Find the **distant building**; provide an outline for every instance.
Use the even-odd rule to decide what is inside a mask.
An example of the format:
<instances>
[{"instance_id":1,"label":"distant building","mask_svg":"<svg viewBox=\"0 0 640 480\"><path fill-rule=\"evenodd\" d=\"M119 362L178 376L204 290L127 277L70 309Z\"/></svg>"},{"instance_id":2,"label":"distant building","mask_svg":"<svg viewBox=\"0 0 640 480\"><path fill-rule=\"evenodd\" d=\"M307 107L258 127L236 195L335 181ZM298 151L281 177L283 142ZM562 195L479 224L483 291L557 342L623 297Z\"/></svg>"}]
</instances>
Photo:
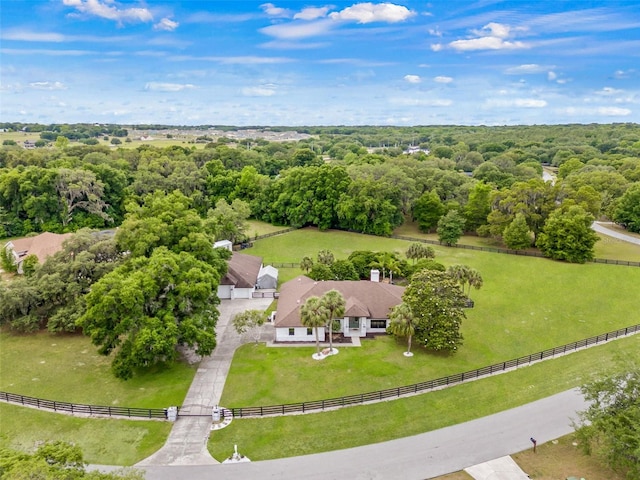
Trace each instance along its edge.
<instances>
[{"instance_id":1,"label":"distant building","mask_svg":"<svg viewBox=\"0 0 640 480\"><path fill-rule=\"evenodd\" d=\"M18 273L23 274L23 263L25 258L29 255L35 255L38 259L39 263L43 263L48 257L63 249L62 248L63 242L73 235L72 233L60 234L46 232L39 235L10 241L6 243L4 248L9 249L14 258L14 262L18 268Z\"/></svg>"}]
</instances>

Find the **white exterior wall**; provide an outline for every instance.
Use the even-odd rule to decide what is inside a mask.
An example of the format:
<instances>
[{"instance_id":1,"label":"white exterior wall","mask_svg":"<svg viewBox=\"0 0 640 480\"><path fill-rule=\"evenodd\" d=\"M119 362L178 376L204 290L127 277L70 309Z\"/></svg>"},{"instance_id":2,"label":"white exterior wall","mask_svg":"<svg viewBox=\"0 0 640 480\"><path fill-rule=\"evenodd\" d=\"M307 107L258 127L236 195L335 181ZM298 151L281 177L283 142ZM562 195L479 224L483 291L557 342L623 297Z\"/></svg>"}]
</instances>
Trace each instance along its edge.
<instances>
[{"instance_id":1,"label":"white exterior wall","mask_svg":"<svg viewBox=\"0 0 640 480\"><path fill-rule=\"evenodd\" d=\"M228 285L219 285L218 287L217 294L220 299L230 299L231 297L231 292L232 286Z\"/></svg>"},{"instance_id":2,"label":"white exterior wall","mask_svg":"<svg viewBox=\"0 0 640 480\"><path fill-rule=\"evenodd\" d=\"M307 335L307 327L294 327L294 335L289 335L289 327L280 327L275 329L276 331L276 342L315 342L315 331L312 329L311 335ZM324 327L320 327L318 330L319 341L324 342L325 340L325 332Z\"/></svg>"},{"instance_id":3,"label":"white exterior wall","mask_svg":"<svg viewBox=\"0 0 640 480\"><path fill-rule=\"evenodd\" d=\"M251 299L252 295L255 290L254 288L237 288L237 287L233 289L233 293L232 298L247 299Z\"/></svg>"}]
</instances>

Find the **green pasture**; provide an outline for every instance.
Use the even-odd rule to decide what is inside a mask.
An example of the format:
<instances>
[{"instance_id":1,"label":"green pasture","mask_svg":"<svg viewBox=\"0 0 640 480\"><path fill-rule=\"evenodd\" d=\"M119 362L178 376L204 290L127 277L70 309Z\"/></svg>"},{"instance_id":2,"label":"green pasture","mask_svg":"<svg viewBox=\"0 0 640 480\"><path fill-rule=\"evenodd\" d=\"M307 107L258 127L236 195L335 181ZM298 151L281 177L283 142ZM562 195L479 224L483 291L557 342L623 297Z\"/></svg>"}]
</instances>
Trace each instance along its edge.
<instances>
[{"instance_id":1,"label":"green pasture","mask_svg":"<svg viewBox=\"0 0 640 480\"><path fill-rule=\"evenodd\" d=\"M222 460L232 454L234 445L238 445L241 452L253 460L264 460L348 448L410 436L463 422L519 406L583 384L598 374L618 368L625 362L640 362L640 337L634 336L522 368L514 371L442 390L402 399L326 412L292 416L255 419L236 419L226 428L212 432L207 446L215 459ZM244 389L256 386L246 381Z\"/></svg>"},{"instance_id":2,"label":"green pasture","mask_svg":"<svg viewBox=\"0 0 640 480\"><path fill-rule=\"evenodd\" d=\"M7 404L0 403L0 446L19 450L32 451L40 444L47 441L62 440L74 443L82 448L85 461L89 463L128 466L133 465L156 451L164 444L172 425L168 422L106 419L91 419L75 417Z\"/></svg>"},{"instance_id":3,"label":"green pasture","mask_svg":"<svg viewBox=\"0 0 640 480\"><path fill-rule=\"evenodd\" d=\"M640 282L640 268L594 264L576 265L539 258L507 255L436 246L436 259L446 265L462 263L477 269L484 279L483 288L471 292L476 308L466 310L467 317L462 326L464 345L453 355L439 355L427 352L414 345L415 357L408 359L400 354L407 348L404 341L384 336L363 342L362 348L340 347L340 354L323 362L316 362L311 359L315 346L289 349L247 345L237 351L224 392L223 403L230 406L252 406L328 398L416 383L424 380L475 369L569 343L640 322L638 307L638 286ZM367 249L404 251L410 242L338 232L320 232L314 229L304 229L258 241L250 253L262 252L267 259L272 251L283 261L291 261L325 248L333 251L339 259L354 250ZM299 269L281 269L281 274L299 273ZM256 389L245 389L242 384L259 385Z\"/></svg>"},{"instance_id":4,"label":"green pasture","mask_svg":"<svg viewBox=\"0 0 640 480\"><path fill-rule=\"evenodd\" d=\"M288 229L290 227L282 226L276 226L259 220L251 219L247 221L246 233L252 241L256 236L264 235Z\"/></svg>"},{"instance_id":5,"label":"green pasture","mask_svg":"<svg viewBox=\"0 0 640 480\"><path fill-rule=\"evenodd\" d=\"M25 335L19 335L5 330L0 333L0 390L39 398L85 404L132 407L163 408L173 405L181 405L195 373L196 367L181 363L138 373L134 378L126 381L115 378L110 370L111 358L100 355L87 337L79 335L52 335L47 332Z\"/></svg>"}]
</instances>

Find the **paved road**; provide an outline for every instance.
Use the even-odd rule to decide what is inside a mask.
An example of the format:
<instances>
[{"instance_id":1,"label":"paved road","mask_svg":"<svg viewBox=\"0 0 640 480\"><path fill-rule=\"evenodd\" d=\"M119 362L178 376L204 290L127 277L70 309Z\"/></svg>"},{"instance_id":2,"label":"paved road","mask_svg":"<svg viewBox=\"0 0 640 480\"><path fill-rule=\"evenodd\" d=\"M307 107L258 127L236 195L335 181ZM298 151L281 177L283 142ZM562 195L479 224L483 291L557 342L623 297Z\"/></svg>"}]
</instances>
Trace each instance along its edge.
<instances>
[{"instance_id":1,"label":"paved road","mask_svg":"<svg viewBox=\"0 0 640 480\"><path fill-rule=\"evenodd\" d=\"M592 229L599 233L634 244L640 245L640 238L629 235L607 228L607 225L613 225L609 222L593 222Z\"/></svg>"},{"instance_id":2,"label":"paved road","mask_svg":"<svg viewBox=\"0 0 640 480\"><path fill-rule=\"evenodd\" d=\"M572 390L513 409L476 420L419 435L361 447L305 456L249 463L190 466L145 466L148 480L169 480L180 478L195 480L214 478L224 480L280 479L285 480L325 480L329 479L376 480L392 479L421 480L460 470L464 468L530 448L530 437L534 437L541 444L572 432L571 419L576 417L576 412L584 409L586 404L577 390Z\"/></svg>"}]
</instances>

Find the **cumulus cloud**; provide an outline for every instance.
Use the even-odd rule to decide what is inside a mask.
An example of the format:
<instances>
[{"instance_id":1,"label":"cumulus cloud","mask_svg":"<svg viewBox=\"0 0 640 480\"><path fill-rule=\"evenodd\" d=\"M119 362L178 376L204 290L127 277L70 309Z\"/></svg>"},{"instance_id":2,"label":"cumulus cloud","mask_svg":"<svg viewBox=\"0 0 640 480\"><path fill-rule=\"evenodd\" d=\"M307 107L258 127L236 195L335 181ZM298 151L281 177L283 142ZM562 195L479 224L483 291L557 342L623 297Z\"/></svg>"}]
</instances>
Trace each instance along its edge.
<instances>
[{"instance_id":1,"label":"cumulus cloud","mask_svg":"<svg viewBox=\"0 0 640 480\"><path fill-rule=\"evenodd\" d=\"M53 82L46 81L42 82L33 82L29 84L30 88L41 90L65 90L67 87L62 83L57 81Z\"/></svg>"},{"instance_id":2,"label":"cumulus cloud","mask_svg":"<svg viewBox=\"0 0 640 480\"><path fill-rule=\"evenodd\" d=\"M433 80L437 83L441 83L446 84L450 83L454 80L453 79L452 77L444 76L435 76Z\"/></svg>"},{"instance_id":3,"label":"cumulus cloud","mask_svg":"<svg viewBox=\"0 0 640 480\"><path fill-rule=\"evenodd\" d=\"M626 108L612 107L581 108L572 107L568 107L560 110L560 114L561 113L571 116L578 116L582 117L590 115L615 116L627 116L633 113L631 110Z\"/></svg>"},{"instance_id":4,"label":"cumulus cloud","mask_svg":"<svg viewBox=\"0 0 640 480\"><path fill-rule=\"evenodd\" d=\"M441 44L431 44L430 48L431 48L432 51L437 52L442 50L443 49L443 45Z\"/></svg>"},{"instance_id":5,"label":"cumulus cloud","mask_svg":"<svg viewBox=\"0 0 640 480\"><path fill-rule=\"evenodd\" d=\"M255 97L267 97L275 95L276 91L274 85L265 85L261 86L251 87L246 87L241 90L244 96Z\"/></svg>"},{"instance_id":6,"label":"cumulus cloud","mask_svg":"<svg viewBox=\"0 0 640 480\"><path fill-rule=\"evenodd\" d=\"M74 15L81 14L91 16L95 16L115 21L119 23L130 22L141 22L145 23L153 21L153 15L149 9L136 7L124 8L118 8L113 0L63 0L63 5L75 8L78 13Z\"/></svg>"},{"instance_id":7,"label":"cumulus cloud","mask_svg":"<svg viewBox=\"0 0 640 480\"><path fill-rule=\"evenodd\" d=\"M147 91L175 92L193 89L196 87L191 84L166 83L156 82L147 82L144 88Z\"/></svg>"},{"instance_id":8,"label":"cumulus cloud","mask_svg":"<svg viewBox=\"0 0 640 480\"><path fill-rule=\"evenodd\" d=\"M376 4L369 2L352 5L338 12L334 12L329 15L333 20L344 21L354 21L358 23L363 24L378 22L395 23L404 21L416 14L403 6L390 3L382 3Z\"/></svg>"},{"instance_id":9,"label":"cumulus cloud","mask_svg":"<svg viewBox=\"0 0 640 480\"><path fill-rule=\"evenodd\" d=\"M553 71L549 71L547 74L547 79L550 81L555 81L557 78L557 74Z\"/></svg>"},{"instance_id":10,"label":"cumulus cloud","mask_svg":"<svg viewBox=\"0 0 640 480\"><path fill-rule=\"evenodd\" d=\"M325 17L329 11L329 7L325 6L326 7L309 7L305 8L298 13L293 16L294 19L298 20L316 20L314 19Z\"/></svg>"},{"instance_id":11,"label":"cumulus cloud","mask_svg":"<svg viewBox=\"0 0 640 480\"><path fill-rule=\"evenodd\" d=\"M266 3L261 5L260 4L260 8L268 15L272 17L286 18L291 16L290 10L283 8L277 7L272 3Z\"/></svg>"},{"instance_id":12,"label":"cumulus cloud","mask_svg":"<svg viewBox=\"0 0 640 480\"><path fill-rule=\"evenodd\" d=\"M629 116L632 112L631 110L626 108L612 107L601 107L596 110L601 114L607 116Z\"/></svg>"},{"instance_id":13,"label":"cumulus cloud","mask_svg":"<svg viewBox=\"0 0 640 480\"><path fill-rule=\"evenodd\" d=\"M421 77L417 75L413 75L409 74L404 76L404 80L408 82L409 83L416 84L421 82Z\"/></svg>"},{"instance_id":14,"label":"cumulus cloud","mask_svg":"<svg viewBox=\"0 0 640 480\"><path fill-rule=\"evenodd\" d=\"M391 99L390 97L389 102L394 105L411 107L409 106L432 107L446 107L450 106L453 102L449 99L430 99L410 97L396 97Z\"/></svg>"},{"instance_id":15,"label":"cumulus cloud","mask_svg":"<svg viewBox=\"0 0 640 480\"><path fill-rule=\"evenodd\" d=\"M458 40L449 43L449 47L455 50L460 51L495 50L508 50L528 48L528 45L522 42L508 39L513 36L513 30L510 26L493 22L490 22L481 29L471 32L477 37L468 39Z\"/></svg>"},{"instance_id":16,"label":"cumulus cloud","mask_svg":"<svg viewBox=\"0 0 640 480\"><path fill-rule=\"evenodd\" d=\"M158 30L169 31L174 31L179 25L179 23L168 18L163 18L158 23L154 25L154 29Z\"/></svg>"}]
</instances>

